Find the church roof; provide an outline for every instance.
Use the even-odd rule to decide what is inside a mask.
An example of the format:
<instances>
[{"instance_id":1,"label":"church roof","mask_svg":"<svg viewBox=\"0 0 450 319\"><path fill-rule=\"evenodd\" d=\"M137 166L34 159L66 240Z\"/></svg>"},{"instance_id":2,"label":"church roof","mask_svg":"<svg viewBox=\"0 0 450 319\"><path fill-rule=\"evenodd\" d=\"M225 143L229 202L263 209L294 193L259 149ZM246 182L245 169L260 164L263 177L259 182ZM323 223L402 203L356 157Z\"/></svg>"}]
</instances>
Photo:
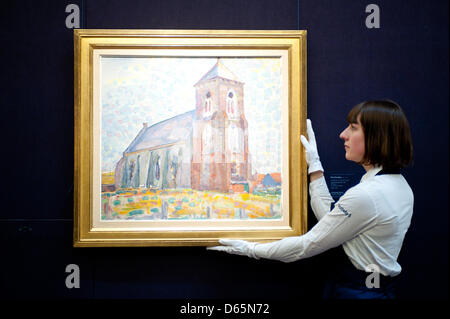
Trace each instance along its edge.
<instances>
[{"instance_id":1,"label":"church roof","mask_svg":"<svg viewBox=\"0 0 450 319\"><path fill-rule=\"evenodd\" d=\"M156 147L161 147L165 145L171 144L187 140L191 135L193 125L193 121L195 117L195 110L190 111L157 123L149 127L144 126L125 151L124 153L129 153L145 149L148 149Z\"/></svg>"},{"instance_id":2,"label":"church roof","mask_svg":"<svg viewBox=\"0 0 450 319\"><path fill-rule=\"evenodd\" d=\"M235 75L222 63L220 59L218 59L216 64L197 82L194 86L198 85L201 82L219 77L222 78L232 80L238 82L240 82L236 75Z\"/></svg>"}]
</instances>

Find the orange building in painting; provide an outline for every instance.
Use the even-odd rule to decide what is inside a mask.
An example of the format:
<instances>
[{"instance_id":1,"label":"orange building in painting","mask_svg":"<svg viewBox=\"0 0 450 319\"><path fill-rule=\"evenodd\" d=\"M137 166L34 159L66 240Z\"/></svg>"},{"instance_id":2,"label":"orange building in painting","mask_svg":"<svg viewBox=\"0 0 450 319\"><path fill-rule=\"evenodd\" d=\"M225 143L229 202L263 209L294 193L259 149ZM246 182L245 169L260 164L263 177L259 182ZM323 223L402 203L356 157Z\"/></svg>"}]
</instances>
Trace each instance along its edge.
<instances>
[{"instance_id":1,"label":"orange building in painting","mask_svg":"<svg viewBox=\"0 0 450 319\"><path fill-rule=\"evenodd\" d=\"M161 189L170 188L190 188L198 190L214 190L224 192L249 192L251 188L251 162L248 143L248 125L244 111L244 84L218 59L216 64L194 85L196 92L196 105L194 110L154 124L149 127L145 123L142 129L124 152L121 160L117 163L115 173L116 188L125 187L152 187Z\"/></svg>"},{"instance_id":2,"label":"orange building in painting","mask_svg":"<svg viewBox=\"0 0 450 319\"><path fill-rule=\"evenodd\" d=\"M244 111L244 83L240 82L235 75L222 64L219 58L213 68L201 78L195 86L196 90L196 119L193 125L193 155L191 171L191 182L192 188L202 190L213 190L241 192L249 190L249 179L251 179L251 164L248 146L248 126Z\"/></svg>"}]
</instances>

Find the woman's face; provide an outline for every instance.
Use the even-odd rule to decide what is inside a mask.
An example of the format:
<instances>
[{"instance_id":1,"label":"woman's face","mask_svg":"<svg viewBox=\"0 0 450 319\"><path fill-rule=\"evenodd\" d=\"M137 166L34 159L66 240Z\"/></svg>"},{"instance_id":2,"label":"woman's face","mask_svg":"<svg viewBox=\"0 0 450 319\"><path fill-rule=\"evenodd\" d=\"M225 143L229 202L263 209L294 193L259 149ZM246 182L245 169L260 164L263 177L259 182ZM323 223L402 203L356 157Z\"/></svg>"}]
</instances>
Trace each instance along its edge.
<instances>
[{"instance_id":1,"label":"woman's face","mask_svg":"<svg viewBox=\"0 0 450 319\"><path fill-rule=\"evenodd\" d=\"M364 157L365 151L364 132L358 116L357 123L353 123L349 124L347 128L343 131L341 133L339 137L344 140L344 144L346 153L345 156L347 160L353 161L357 163L360 163Z\"/></svg>"}]
</instances>

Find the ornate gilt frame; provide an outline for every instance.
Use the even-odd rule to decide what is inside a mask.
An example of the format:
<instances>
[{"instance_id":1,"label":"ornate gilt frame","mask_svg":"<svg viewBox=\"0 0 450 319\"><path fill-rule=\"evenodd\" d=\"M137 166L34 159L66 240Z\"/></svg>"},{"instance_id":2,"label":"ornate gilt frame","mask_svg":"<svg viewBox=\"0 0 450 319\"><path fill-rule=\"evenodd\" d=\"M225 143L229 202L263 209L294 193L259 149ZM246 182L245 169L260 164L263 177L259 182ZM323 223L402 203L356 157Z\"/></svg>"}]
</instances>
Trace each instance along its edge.
<instances>
[{"instance_id":1,"label":"ornate gilt frame","mask_svg":"<svg viewBox=\"0 0 450 319\"><path fill-rule=\"evenodd\" d=\"M217 245L220 238L236 238L254 241L273 241L289 236L301 235L307 231L307 170L303 148L300 143L299 135L305 133L307 107L306 102L306 31L293 31L193 30L85 30L74 30L74 243L74 247L105 246L208 246ZM142 227L127 227L115 228L95 227L93 221L93 205L94 179L100 172L94 169L94 160L95 152L93 145L97 133L95 129L94 98L97 93L94 84L94 58L97 50L119 49L124 50L161 49L174 50L180 49L189 50L221 50L228 52L232 50L281 50L286 52L287 59L288 109L288 132L282 144L288 146L288 172L289 178L288 189L289 217L284 227L247 228L241 227L207 227L182 229Z\"/></svg>"}]
</instances>

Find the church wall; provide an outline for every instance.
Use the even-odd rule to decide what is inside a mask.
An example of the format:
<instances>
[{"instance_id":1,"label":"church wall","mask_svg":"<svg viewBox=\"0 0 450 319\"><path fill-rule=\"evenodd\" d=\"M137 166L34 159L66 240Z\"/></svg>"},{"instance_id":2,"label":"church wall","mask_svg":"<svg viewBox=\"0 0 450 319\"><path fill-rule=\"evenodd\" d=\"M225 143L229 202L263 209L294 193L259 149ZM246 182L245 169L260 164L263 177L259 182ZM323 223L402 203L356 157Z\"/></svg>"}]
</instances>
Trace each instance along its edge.
<instances>
[{"instance_id":1,"label":"church wall","mask_svg":"<svg viewBox=\"0 0 450 319\"><path fill-rule=\"evenodd\" d=\"M191 182L190 178L191 172L190 162L191 156L191 149L190 145L182 144L184 145L176 145L166 148L150 151L150 156L149 167L147 175L148 180L147 187L155 187L160 189L175 188L191 188ZM159 176L158 176L156 167L159 166Z\"/></svg>"},{"instance_id":2,"label":"church wall","mask_svg":"<svg viewBox=\"0 0 450 319\"><path fill-rule=\"evenodd\" d=\"M184 188L191 188L191 173L192 149L192 138L189 138L187 143L178 149L179 162L180 167L177 176L177 187Z\"/></svg>"},{"instance_id":3,"label":"church wall","mask_svg":"<svg viewBox=\"0 0 450 319\"><path fill-rule=\"evenodd\" d=\"M145 151L140 153L140 168L139 183L139 187L146 187L146 181L148 173L148 169L149 165L150 153L147 151Z\"/></svg>"},{"instance_id":4,"label":"church wall","mask_svg":"<svg viewBox=\"0 0 450 319\"><path fill-rule=\"evenodd\" d=\"M148 150L149 156L148 166L147 170L146 187L151 188L156 188L161 189L168 184L166 180L167 178L167 148L163 148L155 150L149 151Z\"/></svg>"},{"instance_id":5,"label":"church wall","mask_svg":"<svg viewBox=\"0 0 450 319\"><path fill-rule=\"evenodd\" d=\"M140 172L142 171L141 166L141 154L134 153L126 156L125 155L124 162L123 172L121 180L121 187L138 187L140 180Z\"/></svg>"},{"instance_id":6,"label":"church wall","mask_svg":"<svg viewBox=\"0 0 450 319\"><path fill-rule=\"evenodd\" d=\"M224 111L225 113L226 109L226 104L227 96L230 90L230 89L234 91L236 95L236 101L240 112L242 115L244 105L243 100L243 87L242 83L237 83L237 82L225 79L222 79L219 83L218 87L219 91L219 96L218 96L220 103L220 107L219 105L220 110Z\"/></svg>"},{"instance_id":7,"label":"church wall","mask_svg":"<svg viewBox=\"0 0 450 319\"><path fill-rule=\"evenodd\" d=\"M197 118L203 118L204 103L205 103L207 93L210 92L211 96L211 102L212 112L216 111L219 100L218 99L218 93L215 88L215 84L217 81L217 79L212 79L199 84L196 87L196 102Z\"/></svg>"},{"instance_id":8,"label":"church wall","mask_svg":"<svg viewBox=\"0 0 450 319\"><path fill-rule=\"evenodd\" d=\"M233 163L236 163L236 169L239 173L240 178L237 178L243 180L248 178L248 137L247 122L245 118L244 105L244 94L243 85L233 81L225 80L219 85L220 94L220 98L223 103L223 109L226 110L226 104L227 96L231 88L231 90L235 93L237 106L239 110L239 118L226 120L225 125L226 134L225 141L225 162L229 163L230 171ZM242 143L237 152L235 148L233 139L237 133L239 137L239 143ZM235 132L231 132L231 121L237 127Z\"/></svg>"},{"instance_id":9,"label":"church wall","mask_svg":"<svg viewBox=\"0 0 450 319\"><path fill-rule=\"evenodd\" d=\"M237 97L236 101L239 109L241 113L243 113L244 107L244 92L242 83L238 83L234 81L220 78L220 80L216 78L216 79L209 80L199 84L196 87L196 103L197 117L202 119L203 115L204 103L208 92L211 92L212 109L221 111L226 112L226 101L230 88L234 91Z\"/></svg>"},{"instance_id":10,"label":"church wall","mask_svg":"<svg viewBox=\"0 0 450 319\"><path fill-rule=\"evenodd\" d=\"M234 162L234 170L240 172L239 180L248 180L248 150L247 123L245 119L243 95L243 84L227 79L217 78L199 83L196 87L196 107L198 120L194 122L193 133L193 152L191 184L194 189L207 190L217 190L226 192L231 190L231 169ZM239 115L233 119L229 119L227 113L227 98L231 89L235 97L236 109ZM205 115L204 110L207 94L212 102L212 112ZM235 128L233 132L229 131L231 121L233 121ZM208 145L204 140L204 134L208 134ZM233 143L239 143L237 150ZM210 125L211 129L207 131L207 125ZM234 153L229 149L234 147Z\"/></svg>"},{"instance_id":11,"label":"church wall","mask_svg":"<svg viewBox=\"0 0 450 319\"><path fill-rule=\"evenodd\" d=\"M116 190L120 188L121 186L123 175L123 171L125 159L123 156L116 165L114 176L115 176L115 188Z\"/></svg>"},{"instance_id":12,"label":"church wall","mask_svg":"<svg viewBox=\"0 0 450 319\"><path fill-rule=\"evenodd\" d=\"M192 157L191 143L181 144L154 150L147 150L127 155L120 160L116 167L116 189L123 187L151 187L160 189L173 188L191 188L191 155Z\"/></svg>"},{"instance_id":13,"label":"church wall","mask_svg":"<svg viewBox=\"0 0 450 319\"><path fill-rule=\"evenodd\" d=\"M200 189L201 155L201 131L203 127L203 122L199 120L193 120L192 151L191 174L191 187L194 189ZM196 116L199 118L199 115Z\"/></svg>"},{"instance_id":14,"label":"church wall","mask_svg":"<svg viewBox=\"0 0 450 319\"><path fill-rule=\"evenodd\" d=\"M210 182L214 189L225 192L228 192L230 189L229 184L230 186L230 164L228 163L217 163L213 164L213 173L211 176L211 180Z\"/></svg>"}]
</instances>

